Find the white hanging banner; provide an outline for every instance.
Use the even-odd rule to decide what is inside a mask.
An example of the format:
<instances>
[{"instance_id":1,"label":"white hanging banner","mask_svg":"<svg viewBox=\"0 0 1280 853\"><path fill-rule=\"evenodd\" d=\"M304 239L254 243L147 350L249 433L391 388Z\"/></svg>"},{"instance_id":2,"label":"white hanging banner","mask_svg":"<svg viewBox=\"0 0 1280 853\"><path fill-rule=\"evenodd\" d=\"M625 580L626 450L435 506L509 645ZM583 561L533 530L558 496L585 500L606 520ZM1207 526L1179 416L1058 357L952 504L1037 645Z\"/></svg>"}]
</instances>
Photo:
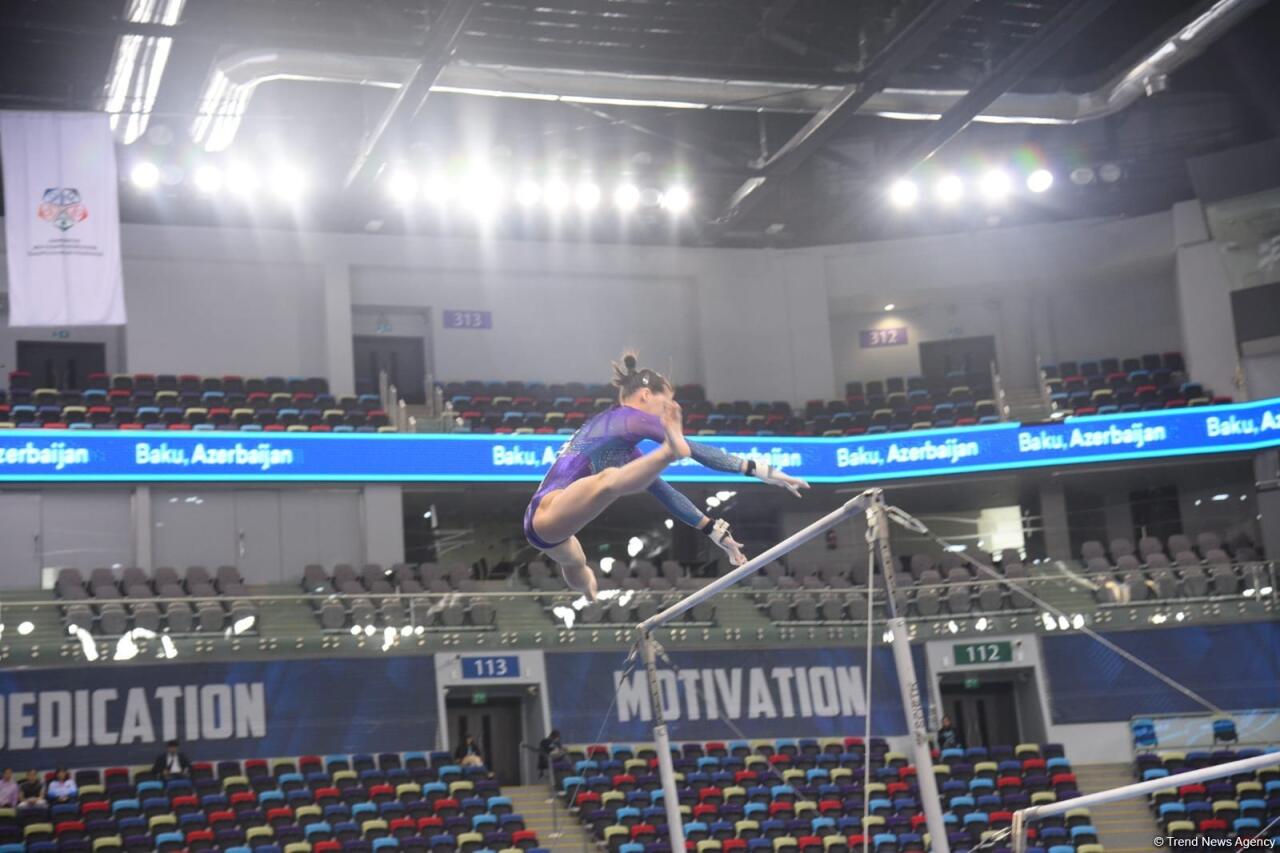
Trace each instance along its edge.
<instances>
[{"instance_id":1,"label":"white hanging banner","mask_svg":"<svg viewBox=\"0 0 1280 853\"><path fill-rule=\"evenodd\" d=\"M121 325L126 322L120 251L117 171L114 146L107 114L91 113L0 111L0 166L3 170L6 248L11 326Z\"/></svg>"}]
</instances>

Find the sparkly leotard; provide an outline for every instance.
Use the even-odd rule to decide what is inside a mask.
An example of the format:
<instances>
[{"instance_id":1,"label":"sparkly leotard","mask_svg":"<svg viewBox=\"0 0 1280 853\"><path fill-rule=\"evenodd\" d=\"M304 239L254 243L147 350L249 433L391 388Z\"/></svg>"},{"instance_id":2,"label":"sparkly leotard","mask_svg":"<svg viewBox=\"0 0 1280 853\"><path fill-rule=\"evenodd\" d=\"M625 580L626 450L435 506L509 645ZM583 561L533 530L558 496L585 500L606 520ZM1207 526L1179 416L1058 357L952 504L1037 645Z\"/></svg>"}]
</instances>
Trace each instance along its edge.
<instances>
[{"instance_id":1,"label":"sparkly leotard","mask_svg":"<svg viewBox=\"0 0 1280 853\"><path fill-rule=\"evenodd\" d=\"M610 467L619 467L642 454L635 447L641 440L665 441L665 431L659 418L629 406L616 406L591 418L570 438L533 496L524 515L523 528L528 542L543 551L562 543L549 543L539 537L533 527L533 517L542 498L549 492L561 489L576 481ZM659 477L647 490L666 506L676 518L691 526L696 525L703 516L690 500ZM704 444L688 441L693 459L714 470L735 473L740 470L740 458Z\"/></svg>"}]
</instances>

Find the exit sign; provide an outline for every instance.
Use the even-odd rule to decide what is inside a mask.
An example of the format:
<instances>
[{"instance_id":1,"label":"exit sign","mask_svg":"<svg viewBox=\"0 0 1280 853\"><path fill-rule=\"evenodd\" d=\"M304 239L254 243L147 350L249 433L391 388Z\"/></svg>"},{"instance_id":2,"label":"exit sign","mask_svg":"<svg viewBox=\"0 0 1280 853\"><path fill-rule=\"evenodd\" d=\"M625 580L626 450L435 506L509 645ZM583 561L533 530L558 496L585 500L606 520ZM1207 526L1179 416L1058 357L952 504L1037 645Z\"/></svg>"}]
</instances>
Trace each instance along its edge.
<instances>
[{"instance_id":1,"label":"exit sign","mask_svg":"<svg viewBox=\"0 0 1280 853\"><path fill-rule=\"evenodd\" d=\"M994 642L957 644L952 647L955 665L974 664L1006 663L1013 661L1012 643L1007 641L998 641Z\"/></svg>"}]
</instances>

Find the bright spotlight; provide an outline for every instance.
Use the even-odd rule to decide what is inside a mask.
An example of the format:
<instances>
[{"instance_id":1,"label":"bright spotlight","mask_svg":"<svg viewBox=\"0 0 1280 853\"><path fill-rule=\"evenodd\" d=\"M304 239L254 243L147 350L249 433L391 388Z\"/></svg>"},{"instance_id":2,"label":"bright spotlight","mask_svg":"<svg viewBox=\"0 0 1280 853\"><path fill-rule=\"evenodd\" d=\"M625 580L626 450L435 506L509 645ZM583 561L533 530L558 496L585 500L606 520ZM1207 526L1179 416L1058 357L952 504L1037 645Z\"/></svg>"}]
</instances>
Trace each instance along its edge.
<instances>
[{"instance_id":1,"label":"bright spotlight","mask_svg":"<svg viewBox=\"0 0 1280 853\"><path fill-rule=\"evenodd\" d=\"M256 190L259 185L259 181L255 172L247 165L236 163L229 168L226 177L227 186L234 193L240 195L246 195Z\"/></svg>"},{"instance_id":2,"label":"bright spotlight","mask_svg":"<svg viewBox=\"0 0 1280 853\"><path fill-rule=\"evenodd\" d=\"M574 194L576 205L583 210L590 210L595 208L599 204L601 197L601 191L597 184L585 182L578 185Z\"/></svg>"},{"instance_id":3,"label":"bright spotlight","mask_svg":"<svg viewBox=\"0 0 1280 853\"><path fill-rule=\"evenodd\" d=\"M1094 168L1087 166L1081 166L1071 171L1069 177L1071 182L1079 186L1086 186L1092 184L1096 179L1096 174Z\"/></svg>"},{"instance_id":4,"label":"bright spotlight","mask_svg":"<svg viewBox=\"0 0 1280 853\"><path fill-rule=\"evenodd\" d=\"M198 191L205 194L212 194L217 192L222 188L224 181L224 175L218 167L207 164L199 167L194 173L193 182Z\"/></svg>"},{"instance_id":5,"label":"bright spotlight","mask_svg":"<svg viewBox=\"0 0 1280 853\"><path fill-rule=\"evenodd\" d=\"M605 557L600 559L599 564L601 572L607 575L611 573L615 566L616 560L612 557Z\"/></svg>"},{"instance_id":6,"label":"bright spotlight","mask_svg":"<svg viewBox=\"0 0 1280 853\"><path fill-rule=\"evenodd\" d=\"M305 177L299 168L286 164L277 167L272 174L270 184L273 193L282 200L291 202L296 200L298 195L305 189Z\"/></svg>"},{"instance_id":7,"label":"bright spotlight","mask_svg":"<svg viewBox=\"0 0 1280 853\"><path fill-rule=\"evenodd\" d=\"M571 196L570 188L560 181L554 181L547 184L543 190L543 201L551 211L558 211L564 208L569 203Z\"/></svg>"},{"instance_id":8,"label":"bright spotlight","mask_svg":"<svg viewBox=\"0 0 1280 853\"><path fill-rule=\"evenodd\" d=\"M641 198L641 193L638 187L632 184L623 184L616 188L613 198L615 204L618 209L624 211L630 211L635 209L639 205Z\"/></svg>"},{"instance_id":9,"label":"bright spotlight","mask_svg":"<svg viewBox=\"0 0 1280 853\"><path fill-rule=\"evenodd\" d=\"M896 306L894 303L889 303L884 306L884 311L889 312L895 310Z\"/></svg>"},{"instance_id":10,"label":"bright spotlight","mask_svg":"<svg viewBox=\"0 0 1280 853\"><path fill-rule=\"evenodd\" d=\"M1121 166L1113 162L1108 162L1100 165L1098 169L1098 177L1105 183L1115 183L1123 177L1123 170Z\"/></svg>"},{"instance_id":11,"label":"bright spotlight","mask_svg":"<svg viewBox=\"0 0 1280 853\"><path fill-rule=\"evenodd\" d=\"M949 620L947 624L947 628L949 632L953 634L958 633L959 627L955 620Z\"/></svg>"},{"instance_id":12,"label":"bright spotlight","mask_svg":"<svg viewBox=\"0 0 1280 853\"><path fill-rule=\"evenodd\" d=\"M34 624L30 621L24 621L18 624L17 631L18 633L23 636L29 635L34 629Z\"/></svg>"},{"instance_id":13,"label":"bright spotlight","mask_svg":"<svg viewBox=\"0 0 1280 853\"><path fill-rule=\"evenodd\" d=\"M706 499L706 505L710 508L718 508L721 502L720 499L714 496L711 496Z\"/></svg>"},{"instance_id":14,"label":"bright spotlight","mask_svg":"<svg viewBox=\"0 0 1280 853\"><path fill-rule=\"evenodd\" d=\"M362 630L361 626L357 625L353 625L350 630L350 631L353 636L359 636L362 634Z\"/></svg>"},{"instance_id":15,"label":"bright spotlight","mask_svg":"<svg viewBox=\"0 0 1280 853\"><path fill-rule=\"evenodd\" d=\"M988 619L985 617L980 617L975 621L974 628L978 631L985 631L988 627Z\"/></svg>"},{"instance_id":16,"label":"bright spotlight","mask_svg":"<svg viewBox=\"0 0 1280 853\"><path fill-rule=\"evenodd\" d=\"M1077 613L1071 617L1071 627L1078 630L1084 627L1085 621L1083 614Z\"/></svg>"},{"instance_id":17,"label":"bright spotlight","mask_svg":"<svg viewBox=\"0 0 1280 853\"><path fill-rule=\"evenodd\" d=\"M895 206L901 208L907 208L913 206L918 199L919 190L915 182L905 179L899 179L890 186L888 195L891 203Z\"/></svg>"},{"instance_id":18,"label":"bright spotlight","mask_svg":"<svg viewBox=\"0 0 1280 853\"><path fill-rule=\"evenodd\" d=\"M633 536L628 540L627 550L628 556L635 557L641 553L645 546L644 540L637 536Z\"/></svg>"},{"instance_id":19,"label":"bright spotlight","mask_svg":"<svg viewBox=\"0 0 1280 853\"><path fill-rule=\"evenodd\" d=\"M232 629L232 633L237 636L242 634L251 629L256 622L256 615L251 614L242 617L234 622Z\"/></svg>"},{"instance_id":20,"label":"bright spotlight","mask_svg":"<svg viewBox=\"0 0 1280 853\"><path fill-rule=\"evenodd\" d=\"M692 198L688 189L680 186L675 186L667 189L662 195L661 204L665 209L674 214L679 214L688 210L692 203Z\"/></svg>"},{"instance_id":21,"label":"bright spotlight","mask_svg":"<svg viewBox=\"0 0 1280 853\"><path fill-rule=\"evenodd\" d=\"M403 637L408 637L412 635L413 631L413 626L409 624L406 624L401 627L399 634Z\"/></svg>"},{"instance_id":22,"label":"bright spotlight","mask_svg":"<svg viewBox=\"0 0 1280 853\"><path fill-rule=\"evenodd\" d=\"M1050 631L1057 629L1057 622L1053 615L1045 611L1042 615L1042 622L1045 630Z\"/></svg>"},{"instance_id":23,"label":"bright spotlight","mask_svg":"<svg viewBox=\"0 0 1280 853\"><path fill-rule=\"evenodd\" d=\"M524 181L516 188L515 198L516 202L522 207L531 207L537 204L541 197L541 189L537 183L530 181Z\"/></svg>"},{"instance_id":24,"label":"bright spotlight","mask_svg":"<svg viewBox=\"0 0 1280 853\"><path fill-rule=\"evenodd\" d=\"M1046 169L1036 169L1029 174L1026 180L1027 189L1034 193L1042 193L1051 188L1054 182L1054 176L1052 172Z\"/></svg>"},{"instance_id":25,"label":"bright spotlight","mask_svg":"<svg viewBox=\"0 0 1280 853\"><path fill-rule=\"evenodd\" d=\"M371 637L376 633L376 627L371 623L364 626L364 632L366 636Z\"/></svg>"},{"instance_id":26,"label":"bright spotlight","mask_svg":"<svg viewBox=\"0 0 1280 853\"><path fill-rule=\"evenodd\" d=\"M461 196L465 206L476 217L487 218L496 212L502 201L502 186L496 175L486 171L479 171L472 174L466 181L462 189Z\"/></svg>"},{"instance_id":27,"label":"bright spotlight","mask_svg":"<svg viewBox=\"0 0 1280 853\"><path fill-rule=\"evenodd\" d=\"M964 191L963 183L959 177L954 175L947 175L940 179L935 188L935 193L939 201L945 204L955 203L963 197Z\"/></svg>"},{"instance_id":28,"label":"bright spotlight","mask_svg":"<svg viewBox=\"0 0 1280 853\"><path fill-rule=\"evenodd\" d=\"M1008 196L1012 188L1012 183L1008 174L1002 170L990 170L981 178L980 189L985 199L992 202L1002 201Z\"/></svg>"},{"instance_id":29,"label":"bright spotlight","mask_svg":"<svg viewBox=\"0 0 1280 853\"><path fill-rule=\"evenodd\" d=\"M386 190L389 197L394 201L402 204L411 202L417 194L418 188L418 182L414 175L406 171L396 171L389 175L386 182Z\"/></svg>"},{"instance_id":30,"label":"bright spotlight","mask_svg":"<svg viewBox=\"0 0 1280 853\"><path fill-rule=\"evenodd\" d=\"M381 649L383 652L387 651L393 646L396 641L398 634L397 630L391 626L387 626L384 631L383 643Z\"/></svg>"},{"instance_id":31,"label":"bright spotlight","mask_svg":"<svg viewBox=\"0 0 1280 853\"><path fill-rule=\"evenodd\" d=\"M452 184L446 177L437 174L428 177L422 187L422 193L424 198L433 205L441 206L448 202L452 195Z\"/></svg>"},{"instance_id":32,"label":"bright spotlight","mask_svg":"<svg viewBox=\"0 0 1280 853\"><path fill-rule=\"evenodd\" d=\"M418 625L414 627L414 635L420 637L425 634L425 627L422 625Z\"/></svg>"},{"instance_id":33,"label":"bright spotlight","mask_svg":"<svg viewBox=\"0 0 1280 853\"><path fill-rule=\"evenodd\" d=\"M149 161L142 161L134 165L130 173L130 178L134 185L142 189L150 189L156 186L160 179L160 170L155 164Z\"/></svg>"}]
</instances>

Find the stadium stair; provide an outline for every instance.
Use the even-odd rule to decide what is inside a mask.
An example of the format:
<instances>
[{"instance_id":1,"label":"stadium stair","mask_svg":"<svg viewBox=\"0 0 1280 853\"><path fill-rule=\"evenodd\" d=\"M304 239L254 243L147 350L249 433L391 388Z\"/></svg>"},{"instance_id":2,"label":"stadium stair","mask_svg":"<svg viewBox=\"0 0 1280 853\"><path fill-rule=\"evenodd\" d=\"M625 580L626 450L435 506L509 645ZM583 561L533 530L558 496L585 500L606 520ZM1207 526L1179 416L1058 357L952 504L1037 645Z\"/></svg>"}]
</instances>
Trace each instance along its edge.
<instances>
[{"instance_id":1,"label":"stadium stair","mask_svg":"<svg viewBox=\"0 0 1280 853\"><path fill-rule=\"evenodd\" d=\"M1093 824L1098 828L1099 838L1107 853L1149 853L1153 848L1153 838L1159 833L1145 797L1136 797L1093 806L1089 808ZM1075 771L1082 794L1094 793L1134 783L1133 766L1127 763L1077 765Z\"/></svg>"},{"instance_id":2,"label":"stadium stair","mask_svg":"<svg viewBox=\"0 0 1280 853\"><path fill-rule=\"evenodd\" d=\"M524 817L528 828L536 832L541 847L556 853L566 853L595 850L596 846L587 832L586 827L570 814L552 795L548 784L520 786L504 786L501 793L512 800L514 812Z\"/></svg>"},{"instance_id":3,"label":"stadium stair","mask_svg":"<svg viewBox=\"0 0 1280 853\"><path fill-rule=\"evenodd\" d=\"M1049 419L1051 412L1039 388L1014 388L1005 390L1005 402L1009 409L1009 420L1024 423L1035 423Z\"/></svg>"}]
</instances>

